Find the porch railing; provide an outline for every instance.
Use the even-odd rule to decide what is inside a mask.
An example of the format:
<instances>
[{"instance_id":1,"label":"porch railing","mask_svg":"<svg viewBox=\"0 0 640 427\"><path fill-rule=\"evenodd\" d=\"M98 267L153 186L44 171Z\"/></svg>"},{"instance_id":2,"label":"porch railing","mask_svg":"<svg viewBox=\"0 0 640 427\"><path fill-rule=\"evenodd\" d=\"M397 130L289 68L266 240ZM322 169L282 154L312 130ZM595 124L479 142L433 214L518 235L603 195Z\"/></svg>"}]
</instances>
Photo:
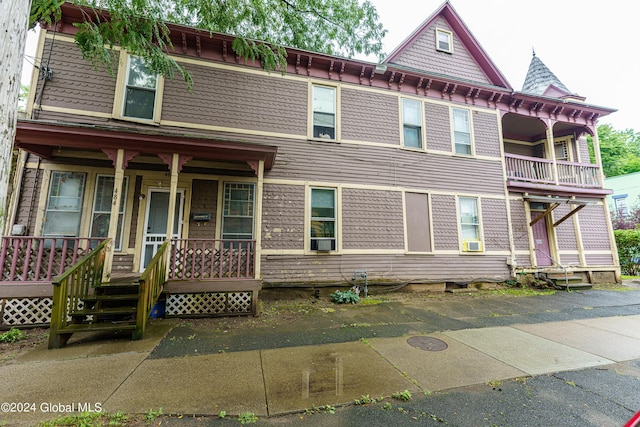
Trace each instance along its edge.
<instances>
[{"instance_id":1,"label":"porch railing","mask_svg":"<svg viewBox=\"0 0 640 427\"><path fill-rule=\"evenodd\" d=\"M7 282L51 282L55 276L59 275L73 265L83 256L89 253L92 247L104 239L67 237L59 237L7 236L2 238L2 245L0 249L0 266L1 270L0 281Z\"/></svg>"},{"instance_id":2,"label":"porch railing","mask_svg":"<svg viewBox=\"0 0 640 427\"><path fill-rule=\"evenodd\" d=\"M167 261L169 253L169 241L165 241L159 248L152 259L147 266L139 279L138 301L136 319L136 329L133 335L133 339L141 339L144 334L149 316L153 307L156 303L162 291L163 286L166 281Z\"/></svg>"},{"instance_id":3,"label":"porch railing","mask_svg":"<svg viewBox=\"0 0 640 427\"><path fill-rule=\"evenodd\" d=\"M73 267L54 279L53 302L50 325L49 348L59 348L61 337L58 331L68 326L71 321L70 314L82 309L83 302L101 282L108 240L105 240L87 255L79 260Z\"/></svg>"},{"instance_id":4,"label":"porch railing","mask_svg":"<svg viewBox=\"0 0 640 427\"><path fill-rule=\"evenodd\" d=\"M523 156L512 154L505 154L505 164L507 172L507 178L511 180L547 184L561 185L577 187L596 188L600 188L602 184L599 179L599 165L578 163L563 161L556 161L557 179L557 183L554 177L553 170L553 162L547 159Z\"/></svg>"},{"instance_id":5,"label":"porch railing","mask_svg":"<svg viewBox=\"0 0 640 427\"><path fill-rule=\"evenodd\" d=\"M253 279L255 272L255 240L185 239L172 239L172 245L169 275L169 280L203 280L226 279Z\"/></svg>"}]
</instances>

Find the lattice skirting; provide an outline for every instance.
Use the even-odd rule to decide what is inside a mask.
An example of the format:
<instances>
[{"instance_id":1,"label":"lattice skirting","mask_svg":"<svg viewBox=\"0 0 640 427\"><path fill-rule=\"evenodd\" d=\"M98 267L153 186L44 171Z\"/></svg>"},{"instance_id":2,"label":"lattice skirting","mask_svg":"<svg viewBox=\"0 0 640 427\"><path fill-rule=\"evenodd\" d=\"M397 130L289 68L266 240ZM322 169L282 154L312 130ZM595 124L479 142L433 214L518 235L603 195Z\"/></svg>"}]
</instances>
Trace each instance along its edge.
<instances>
[{"instance_id":1,"label":"lattice skirting","mask_svg":"<svg viewBox=\"0 0 640 427\"><path fill-rule=\"evenodd\" d=\"M49 324L51 316L52 298L8 298L0 300L2 316L0 326L7 327L15 326L38 325Z\"/></svg>"},{"instance_id":2,"label":"lattice skirting","mask_svg":"<svg viewBox=\"0 0 640 427\"><path fill-rule=\"evenodd\" d=\"M0 310L1 316L0 327L5 328L23 326L45 326L49 324L51 319L52 303L52 298L6 298L0 300ZM79 309L83 308L84 304L81 300L78 304ZM91 320L93 316L88 316L86 320ZM67 319L71 322L71 316Z\"/></svg>"},{"instance_id":3,"label":"lattice skirting","mask_svg":"<svg viewBox=\"0 0 640 427\"><path fill-rule=\"evenodd\" d=\"M251 314L252 306L252 292L217 292L219 293L175 294L171 294L167 295L166 304L166 315L171 316L195 316L241 314Z\"/></svg>"}]
</instances>

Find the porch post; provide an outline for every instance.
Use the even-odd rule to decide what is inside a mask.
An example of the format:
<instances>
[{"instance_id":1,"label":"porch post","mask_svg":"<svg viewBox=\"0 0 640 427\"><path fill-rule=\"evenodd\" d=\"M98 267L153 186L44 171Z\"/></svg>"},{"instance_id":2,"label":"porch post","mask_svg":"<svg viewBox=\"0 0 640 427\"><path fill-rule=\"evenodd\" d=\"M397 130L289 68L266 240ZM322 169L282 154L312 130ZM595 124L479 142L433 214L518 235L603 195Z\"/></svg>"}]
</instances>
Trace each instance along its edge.
<instances>
[{"instance_id":1,"label":"porch post","mask_svg":"<svg viewBox=\"0 0 640 427\"><path fill-rule=\"evenodd\" d=\"M547 124L546 134L547 142L546 146L548 154L548 158L552 159L552 176L555 183L557 185L559 184L558 177L558 170L556 161L557 161L555 154L555 146L553 132L553 121L550 119L548 119Z\"/></svg>"},{"instance_id":2,"label":"porch post","mask_svg":"<svg viewBox=\"0 0 640 427\"><path fill-rule=\"evenodd\" d=\"M593 134L592 139L596 163L599 167L598 168L598 177L600 186L604 186L604 175L603 170L602 159L601 155L598 135L597 128L593 128Z\"/></svg>"},{"instance_id":3,"label":"porch post","mask_svg":"<svg viewBox=\"0 0 640 427\"><path fill-rule=\"evenodd\" d=\"M118 149L117 152L115 164L115 171L113 191L109 224L107 236L110 240L106 248L105 263L103 271L103 282L108 282L111 275L114 252L115 245L115 241L117 237L118 222L121 200L121 195L124 178L124 149Z\"/></svg>"},{"instance_id":4,"label":"porch post","mask_svg":"<svg viewBox=\"0 0 640 427\"><path fill-rule=\"evenodd\" d=\"M258 166L258 175L255 199L256 224L255 241L256 242L255 249L255 267L254 278L261 278L261 244L262 202L263 194L264 172L264 160L260 160Z\"/></svg>"},{"instance_id":5,"label":"porch post","mask_svg":"<svg viewBox=\"0 0 640 427\"><path fill-rule=\"evenodd\" d=\"M173 153L170 170L171 171L170 186L170 192L168 209L166 235L166 240L171 240L173 233L175 218L176 199L179 169L179 153Z\"/></svg>"}]
</instances>

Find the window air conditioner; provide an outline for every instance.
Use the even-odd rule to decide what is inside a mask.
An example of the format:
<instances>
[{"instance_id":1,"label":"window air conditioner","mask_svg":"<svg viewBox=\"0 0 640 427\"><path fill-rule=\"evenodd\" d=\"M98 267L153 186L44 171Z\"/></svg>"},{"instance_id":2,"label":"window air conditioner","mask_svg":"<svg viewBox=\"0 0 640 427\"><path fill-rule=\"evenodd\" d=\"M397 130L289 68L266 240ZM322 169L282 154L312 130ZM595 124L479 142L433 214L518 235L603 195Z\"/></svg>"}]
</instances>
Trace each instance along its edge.
<instances>
[{"instance_id":1,"label":"window air conditioner","mask_svg":"<svg viewBox=\"0 0 640 427\"><path fill-rule=\"evenodd\" d=\"M330 239L320 239L318 240L317 241L317 251L321 251L325 252L333 250L332 249L332 240Z\"/></svg>"},{"instance_id":2,"label":"window air conditioner","mask_svg":"<svg viewBox=\"0 0 640 427\"><path fill-rule=\"evenodd\" d=\"M478 240L468 240L464 242L464 250L470 252L478 252L482 251L482 242Z\"/></svg>"}]
</instances>

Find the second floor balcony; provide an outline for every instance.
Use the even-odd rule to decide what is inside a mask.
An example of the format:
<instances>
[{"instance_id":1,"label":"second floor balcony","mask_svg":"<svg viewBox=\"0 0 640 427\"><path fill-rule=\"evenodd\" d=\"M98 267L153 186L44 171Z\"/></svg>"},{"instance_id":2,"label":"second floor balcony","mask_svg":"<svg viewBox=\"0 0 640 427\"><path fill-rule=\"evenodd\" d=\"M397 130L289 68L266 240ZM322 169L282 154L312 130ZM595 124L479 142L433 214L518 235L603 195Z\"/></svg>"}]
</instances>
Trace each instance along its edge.
<instances>
[{"instance_id":1,"label":"second floor balcony","mask_svg":"<svg viewBox=\"0 0 640 427\"><path fill-rule=\"evenodd\" d=\"M527 189L540 189L545 188L551 191L582 194L589 193L600 193L604 189L600 178L599 165L563 161L559 160L555 162L549 159L505 153L505 163L508 185L510 189L518 191L527 191Z\"/></svg>"}]
</instances>

